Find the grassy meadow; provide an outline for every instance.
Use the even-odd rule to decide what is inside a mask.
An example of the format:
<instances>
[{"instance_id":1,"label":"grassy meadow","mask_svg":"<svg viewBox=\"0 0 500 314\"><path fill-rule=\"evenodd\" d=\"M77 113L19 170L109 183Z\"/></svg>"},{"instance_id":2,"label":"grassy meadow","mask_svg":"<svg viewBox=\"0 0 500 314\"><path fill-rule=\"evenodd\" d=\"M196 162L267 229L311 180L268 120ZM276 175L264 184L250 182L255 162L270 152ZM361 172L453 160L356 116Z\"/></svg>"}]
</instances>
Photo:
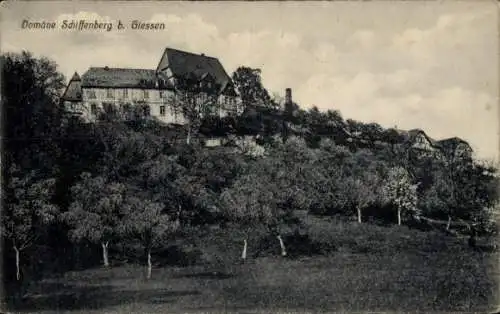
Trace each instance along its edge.
<instances>
[{"instance_id":1,"label":"grassy meadow","mask_svg":"<svg viewBox=\"0 0 500 314\"><path fill-rule=\"evenodd\" d=\"M261 230L257 230L251 235L249 243L249 260L244 264L240 262L242 243L240 231L231 227L190 231L178 239L172 241L173 247L182 248L185 262L172 263L172 251L153 254L153 279L147 280L138 254L115 252L112 267L108 269L98 267L53 275L31 283L22 297L10 303L10 309L16 312L63 313L214 313L233 312L246 313L307 312L324 311L328 312L403 311L435 312L440 311L478 312L482 313L494 310L497 301L498 253L475 251L468 247L466 239L450 236L438 231L424 232L396 226L388 227L329 219L309 217L302 230L295 234L290 231L285 240L289 256L279 257L279 243Z\"/></svg>"}]
</instances>

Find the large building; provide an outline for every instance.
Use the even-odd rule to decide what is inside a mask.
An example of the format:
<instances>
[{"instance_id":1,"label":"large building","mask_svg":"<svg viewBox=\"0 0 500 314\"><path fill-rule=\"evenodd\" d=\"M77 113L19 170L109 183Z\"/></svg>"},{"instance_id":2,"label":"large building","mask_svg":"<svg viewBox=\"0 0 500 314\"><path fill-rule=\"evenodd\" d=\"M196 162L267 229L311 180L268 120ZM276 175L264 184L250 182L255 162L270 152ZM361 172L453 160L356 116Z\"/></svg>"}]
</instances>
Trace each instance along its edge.
<instances>
[{"instance_id":1,"label":"large building","mask_svg":"<svg viewBox=\"0 0 500 314\"><path fill-rule=\"evenodd\" d=\"M77 73L73 75L62 97L62 101L67 112L73 116L79 116L88 122L96 121L105 114L120 119L130 120L140 118L153 118L165 123L185 124L186 120L180 103L188 101L194 103L199 111L200 115L215 115L220 117L239 114L242 110L239 98L232 81L217 58L191 53L170 48L166 48L156 69L143 69L100 67L91 67L80 77Z\"/></svg>"}]
</instances>

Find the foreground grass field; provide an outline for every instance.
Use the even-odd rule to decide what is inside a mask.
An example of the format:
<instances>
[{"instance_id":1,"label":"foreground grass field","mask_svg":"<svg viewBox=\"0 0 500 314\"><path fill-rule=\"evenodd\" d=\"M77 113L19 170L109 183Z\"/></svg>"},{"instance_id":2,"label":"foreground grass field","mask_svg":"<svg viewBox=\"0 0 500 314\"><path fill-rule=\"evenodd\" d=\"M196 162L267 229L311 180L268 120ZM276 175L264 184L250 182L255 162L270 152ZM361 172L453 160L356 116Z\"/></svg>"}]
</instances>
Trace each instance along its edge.
<instances>
[{"instance_id":1,"label":"foreground grass field","mask_svg":"<svg viewBox=\"0 0 500 314\"><path fill-rule=\"evenodd\" d=\"M255 241L254 247L259 246L259 252L244 265L238 262L240 243L236 230L214 230L184 239L184 246L188 242L201 252L198 263L188 266L155 266L152 280L145 279L143 266L132 264L117 266L108 269L98 268L68 272L59 276L48 277L31 285L21 302L17 302L14 310L21 312L134 313L204 313L238 312L242 313L269 312L345 311L349 312L370 311L414 311L429 312L439 311L488 312L496 309L498 254L473 251L467 247L464 240L437 233L411 230L404 227L382 227L366 224L335 223L328 221L314 221L314 229L309 230L309 247L314 247L316 251L303 255L304 249L289 242L290 258L277 257L278 248Z\"/></svg>"}]
</instances>

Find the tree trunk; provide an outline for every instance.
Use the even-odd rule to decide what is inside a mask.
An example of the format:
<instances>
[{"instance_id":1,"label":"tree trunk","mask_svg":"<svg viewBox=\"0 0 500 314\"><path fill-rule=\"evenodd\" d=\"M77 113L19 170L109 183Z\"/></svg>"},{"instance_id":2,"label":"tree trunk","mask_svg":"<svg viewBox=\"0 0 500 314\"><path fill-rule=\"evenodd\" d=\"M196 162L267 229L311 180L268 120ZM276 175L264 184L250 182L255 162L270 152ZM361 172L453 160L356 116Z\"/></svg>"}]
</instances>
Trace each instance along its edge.
<instances>
[{"instance_id":1,"label":"tree trunk","mask_svg":"<svg viewBox=\"0 0 500 314\"><path fill-rule=\"evenodd\" d=\"M108 241L106 242L101 243L103 251L103 259L104 265L105 267L109 267L108 249L108 245L109 243Z\"/></svg>"},{"instance_id":2,"label":"tree trunk","mask_svg":"<svg viewBox=\"0 0 500 314\"><path fill-rule=\"evenodd\" d=\"M446 227L446 231L448 231L450 227L451 223L451 217L452 216L448 215L448 221Z\"/></svg>"},{"instance_id":3,"label":"tree trunk","mask_svg":"<svg viewBox=\"0 0 500 314\"><path fill-rule=\"evenodd\" d=\"M188 127L188 131L186 140L186 144L189 145L191 141L191 124L189 124Z\"/></svg>"},{"instance_id":4,"label":"tree trunk","mask_svg":"<svg viewBox=\"0 0 500 314\"><path fill-rule=\"evenodd\" d=\"M359 206L356 207L357 211L357 217L358 223L362 223L362 218L361 207Z\"/></svg>"},{"instance_id":5,"label":"tree trunk","mask_svg":"<svg viewBox=\"0 0 500 314\"><path fill-rule=\"evenodd\" d=\"M19 280L20 280L20 253L19 249L15 246L14 247L15 252L16 268L16 279Z\"/></svg>"},{"instance_id":6,"label":"tree trunk","mask_svg":"<svg viewBox=\"0 0 500 314\"><path fill-rule=\"evenodd\" d=\"M397 210L398 225L401 225L401 210L399 207Z\"/></svg>"},{"instance_id":7,"label":"tree trunk","mask_svg":"<svg viewBox=\"0 0 500 314\"><path fill-rule=\"evenodd\" d=\"M277 237L279 241L281 249L281 254L282 256L286 256L287 255L285 246L283 241L280 235L277 236Z\"/></svg>"},{"instance_id":8,"label":"tree trunk","mask_svg":"<svg viewBox=\"0 0 500 314\"><path fill-rule=\"evenodd\" d=\"M244 239L244 244L242 253L241 257L243 261L245 261L247 256L247 239Z\"/></svg>"},{"instance_id":9,"label":"tree trunk","mask_svg":"<svg viewBox=\"0 0 500 314\"><path fill-rule=\"evenodd\" d=\"M178 208L176 215L175 227L178 228L180 227L180 221L181 213L181 209L182 209L180 204L179 203Z\"/></svg>"},{"instance_id":10,"label":"tree trunk","mask_svg":"<svg viewBox=\"0 0 500 314\"><path fill-rule=\"evenodd\" d=\"M147 273L146 278L149 279L151 278L152 265L151 260L151 250L149 247L147 250Z\"/></svg>"}]
</instances>

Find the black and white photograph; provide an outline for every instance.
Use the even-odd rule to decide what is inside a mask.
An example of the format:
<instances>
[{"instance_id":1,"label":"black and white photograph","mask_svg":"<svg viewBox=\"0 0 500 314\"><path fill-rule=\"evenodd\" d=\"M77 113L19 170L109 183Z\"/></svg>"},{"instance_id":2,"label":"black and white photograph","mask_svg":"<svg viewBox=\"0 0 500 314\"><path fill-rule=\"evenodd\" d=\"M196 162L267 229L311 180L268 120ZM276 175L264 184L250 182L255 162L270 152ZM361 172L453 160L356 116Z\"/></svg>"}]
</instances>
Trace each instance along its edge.
<instances>
[{"instance_id":1,"label":"black and white photograph","mask_svg":"<svg viewBox=\"0 0 500 314\"><path fill-rule=\"evenodd\" d=\"M500 255L498 240L500 212L499 105L500 47L499 4L495 1L8 1L0 5L1 200L0 215L0 313L430 313L494 313L500 311Z\"/></svg>"}]
</instances>

